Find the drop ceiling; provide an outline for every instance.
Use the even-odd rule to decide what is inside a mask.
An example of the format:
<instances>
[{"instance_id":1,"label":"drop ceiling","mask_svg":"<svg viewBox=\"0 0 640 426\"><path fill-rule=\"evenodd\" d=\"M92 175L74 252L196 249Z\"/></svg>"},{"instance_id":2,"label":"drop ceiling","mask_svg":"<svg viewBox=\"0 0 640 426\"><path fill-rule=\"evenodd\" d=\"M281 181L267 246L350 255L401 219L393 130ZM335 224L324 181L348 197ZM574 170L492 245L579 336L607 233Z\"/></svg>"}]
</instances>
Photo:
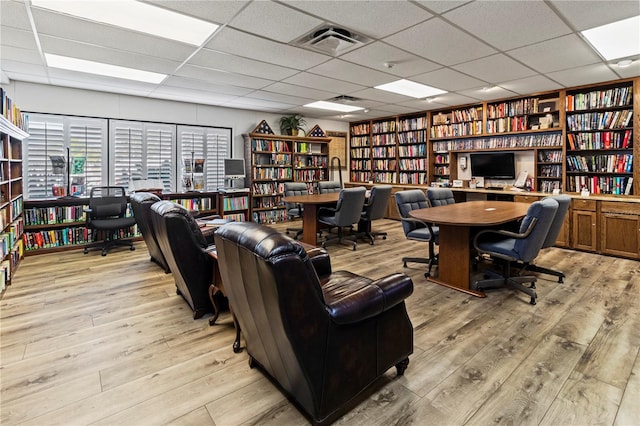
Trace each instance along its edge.
<instances>
[{"instance_id":1,"label":"drop ceiling","mask_svg":"<svg viewBox=\"0 0 640 426\"><path fill-rule=\"evenodd\" d=\"M0 4L1 26L0 66L3 82L13 80L276 113L300 113L308 117L354 121L367 118L409 113L637 76L640 72L640 57L632 57L632 66L622 68L614 61L605 61L578 32L640 14L640 1L398 1L273 1L153 0L148 3L219 24L219 28L200 46L194 46L38 8L28 1L2 0ZM150 84L46 67L44 53L119 65L169 75L159 84ZM353 48L334 54L303 46L299 40L326 26L346 29L364 41ZM444 89L449 93L426 100L381 91L373 87L402 78ZM345 114L303 107L308 103L342 96L349 104L364 107L367 112Z\"/></svg>"}]
</instances>

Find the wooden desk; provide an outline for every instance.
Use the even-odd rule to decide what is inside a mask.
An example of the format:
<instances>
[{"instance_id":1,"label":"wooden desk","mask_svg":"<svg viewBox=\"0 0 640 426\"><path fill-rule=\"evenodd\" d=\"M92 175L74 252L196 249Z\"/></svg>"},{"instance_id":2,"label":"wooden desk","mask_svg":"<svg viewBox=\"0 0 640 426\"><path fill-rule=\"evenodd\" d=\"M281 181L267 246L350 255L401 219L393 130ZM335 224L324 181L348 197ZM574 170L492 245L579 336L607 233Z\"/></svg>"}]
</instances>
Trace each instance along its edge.
<instances>
[{"instance_id":1,"label":"wooden desk","mask_svg":"<svg viewBox=\"0 0 640 426\"><path fill-rule=\"evenodd\" d=\"M217 250L214 249L207 252L213 259L213 281L209 287L209 296L214 309L213 317L209 321L209 325L214 325L218 318L220 311L220 309L214 296L219 292L224 295L224 286L221 277L218 262ZM236 336L233 345L233 349L234 353L238 353L242 350L240 346L240 338L241 330L239 324L230 304L229 303L229 308L233 321L236 332Z\"/></svg>"},{"instance_id":2,"label":"wooden desk","mask_svg":"<svg viewBox=\"0 0 640 426\"><path fill-rule=\"evenodd\" d=\"M484 228L506 223L525 216L530 204L526 203L499 201L470 201L442 206L414 210L410 212L410 216L425 222L433 223L439 225L439 251L438 276L436 280L430 276L429 280L441 285L480 297L485 297L484 293L473 290L470 287L472 228Z\"/></svg>"},{"instance_id":3,"label":"wooden desk","mask_svg":"<svg viewBox=\"0 0 640 426\"><path fill-rule=\"evenodd\" d=\"M283 198L283 201L287 203L295 203L300 204L303 208L303 233L302 242L315 246L317 242L318 223L317 218L318 207L324 206L336 203L339 197L339 192L333 193L315 194L305 195L287 196Z\"/></svg>"}]
</instances>

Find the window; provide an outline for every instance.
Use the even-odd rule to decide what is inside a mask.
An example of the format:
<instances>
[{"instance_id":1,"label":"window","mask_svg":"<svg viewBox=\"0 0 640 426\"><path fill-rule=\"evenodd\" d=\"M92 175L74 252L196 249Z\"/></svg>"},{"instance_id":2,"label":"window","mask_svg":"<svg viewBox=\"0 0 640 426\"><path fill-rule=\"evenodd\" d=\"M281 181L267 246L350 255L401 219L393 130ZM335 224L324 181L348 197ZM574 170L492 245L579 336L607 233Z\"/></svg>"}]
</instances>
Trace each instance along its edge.
<instances>
[{"instance_id":1,"label":"window","mask_svg":"<svg viewBox=\"0 0 640 426\"><path fill-rule=\"evenodd\" d=\"M182 179L180 190L197 189L207 191L213 191L224 187L224 176L223 169L224 159L229 157L231 130L226 128L218 128L187 126L178 126L178 136L179 154ZM197 160L204 160L201 177L199 173L200 169L195 167ZM199 187L198 179L202 179L203 188Z\"/></svg>"}]
</instances>

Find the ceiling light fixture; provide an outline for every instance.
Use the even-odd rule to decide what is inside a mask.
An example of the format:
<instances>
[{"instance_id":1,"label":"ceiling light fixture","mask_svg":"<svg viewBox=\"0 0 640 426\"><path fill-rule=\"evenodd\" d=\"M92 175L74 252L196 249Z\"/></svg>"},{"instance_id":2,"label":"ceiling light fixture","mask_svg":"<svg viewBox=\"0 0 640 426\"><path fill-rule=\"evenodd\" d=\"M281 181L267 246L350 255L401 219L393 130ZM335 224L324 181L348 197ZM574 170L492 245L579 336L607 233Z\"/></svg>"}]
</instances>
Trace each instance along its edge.
<instances>
[{"instance_id":1,"label":"ceiling light fixture","mask_svg":"<svg viewBox=\"0 0 640 426\"><path fill-rule=\"evenodd\" d=\"M352 112L361 110L364 108L350 105L345 105L331 102L323 101L317 101L304 105L304 107L312 108L323 109L341 112Z\"/></svg>"},{"instance_id":2,"label":"ceiling light fixture","mask_svg":"<svg viewBox=\"0 0 640 426\"><path fill-rule=\"evenodd\" d=\"M202 45L219 26L219 25L148 4L130 0L121 0L117 2L99 1L36 0L32 0L32 5L38 7L128 29L145 33L198 46Z\"/></svg>"},{"instance_id":3,"label":"ceiling light fixture","mask_svg":"<svg viewBox=\"0 0 640 426\"><path fill-rule=\"evenodd\" d=\"M606 60L611 60L640 54L640 15L629 18L580 32Z\"/></svg>"},{"instance_id":4,"label":"ceiling light fixture","mask_svg":"<svg viewBox=\"0 0 640 426\"><path fill-rule=\"evenodd\" d=\"M49 67L113 77L117 78L140 81L149 83L158 84L164 80L167 76L163 74L108 64L68 57L44 53L46 61Z\"/></svg>"},{"instance_id":5,"label":"ceiling light fixture","mask_svg":"<svg viewBox=\"0 0 640 426\"><path fill-rule=\"evenodd\" d=\"M383 90L415 98L425 98L430 96L442 94L447 92L443 90L404 79L401 79L393 82L377 86L375 86L376 89Z\"/></svg>"},{"instance_id":6,"label":"ceiling light fixture","mask_svg":"<svg viewBox=\"0 0 640 426\"><path fill-rule=\"evenodd\" d=\"M626 60L618 61L616 65L621 68L625 68L630 66L633 62L633 61L628 59Z\"/></svg>"}]
</instances>

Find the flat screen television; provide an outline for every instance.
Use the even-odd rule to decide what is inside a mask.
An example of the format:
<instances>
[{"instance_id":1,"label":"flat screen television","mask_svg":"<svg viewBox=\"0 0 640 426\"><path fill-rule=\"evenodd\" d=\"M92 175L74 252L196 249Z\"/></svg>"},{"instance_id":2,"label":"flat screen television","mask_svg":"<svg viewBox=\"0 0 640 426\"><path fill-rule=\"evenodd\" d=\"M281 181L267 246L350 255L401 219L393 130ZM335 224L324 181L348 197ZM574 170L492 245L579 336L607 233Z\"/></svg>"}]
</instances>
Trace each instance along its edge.
<instances>
[{"instance_id":1,"label":"flat screen television","mask_svg":"<svg viewBox=\"0 0 640 426\"><path fill-rule=\"evenodd\" d=\"M244 159L233 159L229 158L224 160L224 175L225 179L241 179L245 178L245 164Z\"/></svg>"},{"instance_id":2,"label":"flat screen television","mask_svg":"<svg viewBox=\"0 0 640 426\"><path fill-rule=\"evenodd\" d=\"M492 152L490 153L471 153L470 157L471 175L474 177L482 177L492 179L515 179L516 175L515 170L515 162L514 153L510 152Z\"/></svg>"}]
</instances>

